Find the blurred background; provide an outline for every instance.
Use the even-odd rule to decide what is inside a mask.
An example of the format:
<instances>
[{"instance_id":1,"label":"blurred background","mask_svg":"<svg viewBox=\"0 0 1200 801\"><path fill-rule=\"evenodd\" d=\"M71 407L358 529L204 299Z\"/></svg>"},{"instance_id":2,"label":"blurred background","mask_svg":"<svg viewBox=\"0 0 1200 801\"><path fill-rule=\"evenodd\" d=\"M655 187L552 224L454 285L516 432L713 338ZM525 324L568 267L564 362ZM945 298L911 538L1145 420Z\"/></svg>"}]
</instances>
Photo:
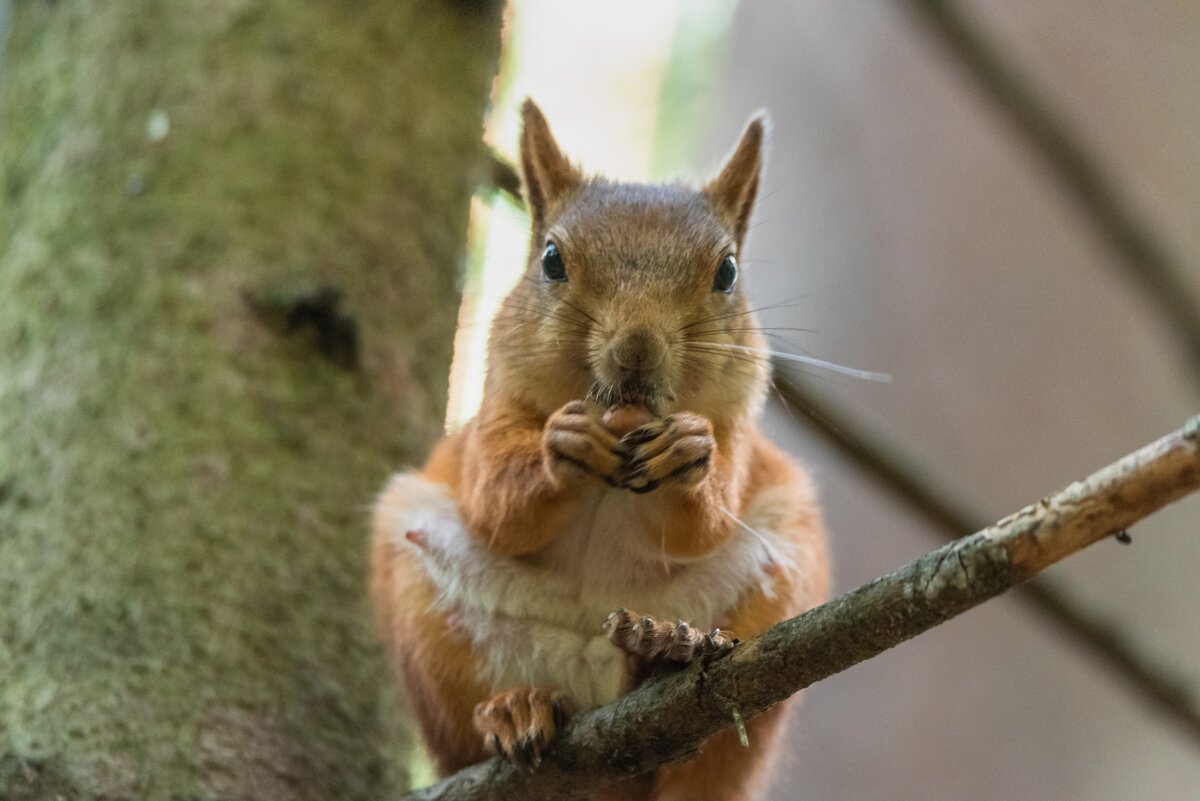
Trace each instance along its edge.
<instances>
[{"instance_id":1,"label":"blurred background","mask_svg":"<svg viewBox=\"0 0 1200 801\"><path fill-rule=\"evenodd\" d=\"M518 103L527 95L541 103L566 150L586 168L626 179L702 178L719 162L752 112L765 107L774 119L765 181L746 252L744 276L768 326L810 329L774 339L773 348L892 375L888 384L803 368L804 391L843 417L841 423L976 520L993 521L1168 432L1196 410L1198 369L1162 302L1144 291L1145 262L1132 264L1063 181L1060 166L983 90L964 59L911 3L677 0L577 4L516 0L509 3L504 66L497 82L487 138L502 159L515 159ZM1200 798L1200 729L1183 722L1179 697L1156 705L1123 673L1027 602L1003 598L810 690L792 729L771 799L859 799ZM1176 284L1169 297L1200 297L1200 271L1193 269L1200 244L1200 5L1190 2L979 0L954 6L1046 109L1073 149L1096 163L1109 191L1145 225L1138 232L1160 249ZM1114 640L1187 693L1200 681L1199 509L1192 499L1155 516L1132 532L1133 544L1101 543L1049 572L1070 605L1119 627ZM778 397L768 410L768 431L815 472L832 536L838 591L850 589L919 555L951 532L922 517ZM448 426L469 418L478 402L488 319L524 264L527 230L521 207L499 190L476 197Z\"/></svg>"}]
</instances>

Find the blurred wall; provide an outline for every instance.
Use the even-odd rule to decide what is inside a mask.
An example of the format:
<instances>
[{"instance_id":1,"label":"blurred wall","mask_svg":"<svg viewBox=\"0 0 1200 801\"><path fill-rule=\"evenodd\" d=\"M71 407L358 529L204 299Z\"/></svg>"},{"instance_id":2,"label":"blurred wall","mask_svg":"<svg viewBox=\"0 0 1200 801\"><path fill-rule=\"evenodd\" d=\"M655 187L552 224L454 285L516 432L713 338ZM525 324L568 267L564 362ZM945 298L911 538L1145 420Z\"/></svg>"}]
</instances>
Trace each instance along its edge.
<instances>
[{"instance_id":1,"label":"blurred wall","mask_svg":"<svg viewBox=\"0 0 1200 801\"><path fill-rule=\"evenodd\" d=\"M768 313L765 325L813 328L775 346L895 375L891 385L815 376L820 388L929 467L947 490L991 518L1010 512L1176 427L1200 405L1171 341L1079 211L1059 190L1039 158L978 93L939 44L895 3L757 0L740 4L709 153L716 160L754 108L767 107L776 121L764 192L745 261L753 293L765 303L794 297L796 306ZM824 800L1200 798L1200 751L1136 701L1108 673L1011 599L1002 599L809 691L772 798ZM1200 5L1193 2L978 0L967 8L1074 126L1162 235L1193 266L1200 249ZM1178 670L1200 678L1200 502L1192 499L1137 526L1132 547L1104 542L1050 571L1089 605L1127 624L1140 646ZM931 548L928 531L778 408L768 425L816 471L834 538L839 589L849 589Z\"/></svg>"}]
</instances>

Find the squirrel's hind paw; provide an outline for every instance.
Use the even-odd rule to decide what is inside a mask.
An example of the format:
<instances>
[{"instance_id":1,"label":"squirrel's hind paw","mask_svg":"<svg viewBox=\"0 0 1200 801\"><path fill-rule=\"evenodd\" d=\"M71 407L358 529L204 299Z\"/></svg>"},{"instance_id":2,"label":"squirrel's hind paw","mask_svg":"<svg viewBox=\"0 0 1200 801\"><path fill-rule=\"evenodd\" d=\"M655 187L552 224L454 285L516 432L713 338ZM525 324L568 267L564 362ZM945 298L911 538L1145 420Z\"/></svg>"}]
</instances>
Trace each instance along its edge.
<instances>
[{"instance_id":1,"label":"squirrel's hind paw","mask_svg":"<svg viewBox=\"0 0 1200 801\"><path fill-rule=\"evenodd\" d=\"M702 655L715 655L731 650L736 641L718 628L706 634L700 630L682 621L673 624L620 608L611 613L605 623L605 632L612 643L630 656L638 658L646 670L652 670L659 665L668 664L683 665Z\"/></svg>"},{"instance_id":2,"label":"squirrel's hind paw","mask_svg":"<svg viewBox=\"0 0 1200 801\"><path fill-rule=\"evenodd\" d=\"M563 692L520 686L499 694L475 707L473 719L475 728L483 737L485 746L494 754L522 767L531 768L539 766L544 751L571 713L573 705Z\"/></svg>"}]
</instances>

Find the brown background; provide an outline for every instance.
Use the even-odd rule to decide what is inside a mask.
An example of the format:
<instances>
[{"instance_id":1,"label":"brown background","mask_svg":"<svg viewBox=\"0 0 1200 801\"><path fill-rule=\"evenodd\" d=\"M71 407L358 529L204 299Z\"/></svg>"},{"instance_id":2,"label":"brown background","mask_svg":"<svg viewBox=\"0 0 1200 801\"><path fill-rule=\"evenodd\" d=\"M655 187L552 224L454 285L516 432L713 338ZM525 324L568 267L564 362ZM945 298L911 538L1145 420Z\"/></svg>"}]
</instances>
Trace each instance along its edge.
<instances>
[{"instance_id":1,"label":"brown background","mask_svg":"<svg viewBox=\"0 0 1200 801\"><path fill-rule=\"evenodd\" d=\"M814 328L775 346L895 375L892 384L872 384L834 376L815 379L830 395L928 468L944 488L991 519L1024 505L1178 426L1199 405L1184 362L1157 317L1030 147L979 94L939 44L895 2L742 2L717 107L727 111L708 138L714 161L753 109L767 106L776 122L764 192L745 261L753 292L764 304L798 297L795 307L771 312L764 324ZM1200 757L1195 746L1134 699L1108 673L1011 599L1002 599L809 691L772 799L1067 799L1194 798L1200 795ZM966 8L1069 122L1186 265L1200 252L1200 7L1194 2L989 2ZM1050 571L1082 600L1129 626L1137 645L1193 679L1200 677L1200 544L1197 501L1188 501L1137 527L1132 548L1106 542ZM769 427L816 471L834 538L839 589L849 589L923 552L933 544L926 528L785 414L774 408ZM1200 271L1187 276L1200 292Z\"/></svg>"}]
</instances>

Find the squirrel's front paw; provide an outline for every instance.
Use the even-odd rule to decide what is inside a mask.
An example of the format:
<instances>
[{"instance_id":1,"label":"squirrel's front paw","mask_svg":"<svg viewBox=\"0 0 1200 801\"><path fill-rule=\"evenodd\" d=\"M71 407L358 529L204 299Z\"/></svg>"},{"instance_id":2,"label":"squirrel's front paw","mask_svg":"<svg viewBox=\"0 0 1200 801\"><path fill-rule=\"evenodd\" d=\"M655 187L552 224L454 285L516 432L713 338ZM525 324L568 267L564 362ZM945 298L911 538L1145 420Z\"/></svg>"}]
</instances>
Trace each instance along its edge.
<instances>
[{"instance_id":1,"label":"squirrel's front paw","mask_svg":"<svg viewBox=\"0 0 1200 801\"><path fill-rule=\"evenodd\" d=\"M703 654L717 655L733 648L736 641L718 628L706 633L682 621L674 624L636 613L621 607L610 614L604 626L610 642L630 656L638 660L640 668L647 672L666 664L683 665Z\"/></svg>"},{"instance_id":2,"label":"squirrel's front paw","mask_svg":"<svg viewBox=\"0 0 1200 801\"><path fill-rule=\"evenodd\" d=\"M559 409L547 420L543 435L543 451L548 470L559 480L575 479L582 473L590 473L615 486L617 473L625 463L626 450L618 438L605 428L601 421L592 415L585 401L572 401Z\"/></svg>"},{"instance_id":3,"label":"squirrel's front paw","mask_svg":"<svg viewBox=\"0 0 1200 801\"><path fill-rule=\"evenodd\" d=\"M495 696L475 707L473 719L476 730L483 736L486 747L493 753L515 764L531 768L540 764L543 751L564 724L571 710L570 700L561 692L520 686Z\"/></svg>"},{"instance_id":4,"label":"squirrel's front paw","mask_svg":"<svg viewBox=\"0 0 1200 801\"><path fill-rule=\"evenodd\" d=\"M620 485L638 493L650 492L667 481L686 487L695 487L707 474L716 445L712 424L706 417L684 411L650 423L631 431L622 438L621 444L629 449L629 457L617 480Z\"/></svg>"}]
</instances>

